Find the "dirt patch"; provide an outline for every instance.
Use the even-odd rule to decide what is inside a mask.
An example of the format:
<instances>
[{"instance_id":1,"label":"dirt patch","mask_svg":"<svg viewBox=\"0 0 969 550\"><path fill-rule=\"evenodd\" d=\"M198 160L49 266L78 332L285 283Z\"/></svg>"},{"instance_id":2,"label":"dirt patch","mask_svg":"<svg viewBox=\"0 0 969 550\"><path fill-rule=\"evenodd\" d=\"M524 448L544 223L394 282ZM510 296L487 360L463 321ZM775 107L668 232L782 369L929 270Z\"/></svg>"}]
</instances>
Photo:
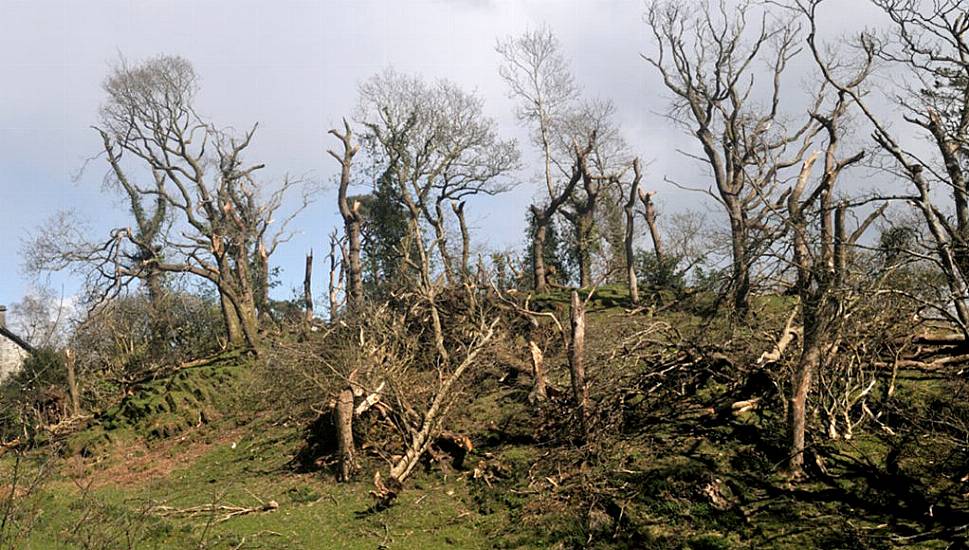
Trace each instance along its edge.
<instances>
[{"instance_id":1,"label":"dirt patch","mask_svg":"<svg viewBox=\"0 0 969 550\"><path fill-rule=\"evenodd\" d=\"M8 483L0 485L0 503L12 497L15 500L20 499L31 493L34 488L29 481L25 481L25 482L15 487Z\"/></svg>"},{"instance_id":2,"label":"dirt patch","mask_svg":"<svg viewBox=\"0 0 969 550\"><path fill-rule=\"evenodd\" d=\"M226 445L237 439L244 430L240 428L220 433L216 437L206 440L199 437L199 432L194 431L175 438L154 442L150 446L143 440L131 441L117 446L105 457L95 461L84 461L78 457L73 458L83 464L84 476L94 488L114 485L130 487L166 477L173 471L191 464L214 448L222 445ZM106 467L92 467L102 462L107 463Z\"/></svg>"}]
</instances>

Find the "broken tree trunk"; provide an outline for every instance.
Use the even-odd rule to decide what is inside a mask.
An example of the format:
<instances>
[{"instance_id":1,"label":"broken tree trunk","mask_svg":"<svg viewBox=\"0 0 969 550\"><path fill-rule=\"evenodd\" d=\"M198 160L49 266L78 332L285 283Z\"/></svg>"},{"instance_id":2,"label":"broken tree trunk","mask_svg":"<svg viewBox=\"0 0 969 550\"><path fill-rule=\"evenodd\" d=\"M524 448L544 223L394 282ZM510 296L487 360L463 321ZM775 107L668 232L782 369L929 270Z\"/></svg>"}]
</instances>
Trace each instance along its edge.
<instances>
[{"instance_id":1,"label":"broken tree trunk","mask_svg":"<svg viewBox=\"0 0 969 550\"><path fill-rule=\"evenodd\" d=\"M531 208L535 214L535 222L536 226L532 246L532 254L534 279L533 288L536 293L544 293L547 288L547 278L546 267L544 261L544 253L548 222L543 218L539 217L539 209L534 204Z\"/></svg>"},{"instance_id":2,"label":"broken tree trunk","mask_svg":"<svg viewBox=\"0 0 969 550\"><path fill-rule=\"evenodd\" d=\"M635 269L634 240L635 233L634 222L636 199L639 193L641 174L639 159L638 158L633 161L633 167L635 176L631 185L628 200L624 206L625 218L625 229L624 242L627 279L631 301L634 305L638 305L639 301L638 283L637 276Z\"/></svg>"},{"instance_id":3,"label":"broken tree trunk","mask_svg":"<svg viewBox=\"0 0 969 550\"><path fill-rule=\"evenodd\" d=\"M549 273L544 260L546 236L548 228L554 216L566 202L572 197L574 189L582 177L582 172L579 167L590 153L594 145L597 133L593 130L588 145L583 149L575 147L576 160L570 178L557 195L553 194L551 185L549 186L550 200L548 204L543 207L538 205L531 205L530 209L534 217L535 229L532 245L534 280L534 289L536 293L543 293L547 290Z\"/></svg>"},{"instance_id":4,"label":"broken tree trunk","mask_svg":"<svg viewBox=\"0 0 969 550\"><path fill-rule=\"evenodd\" d=\"M81 413L79 392L76 377L76 353L70 348L65 351L65 362L68 386L71 402L73 416L78 417Z\"/></svg>"},{"instance_id":5,"label":"broken tree trunk","mask_svg":"<svg viewBox=\"0 0 969 550\"><path fill-rule=\"evenodd\" d=\"M330 316L331 322L336 320L341 303L339 299L339 293L344 281L343 277L345 262L337 262L337 249L341 247L335 230L330 234L330 250L329 255L330 263L328 293Z\"/></svg>"},{"instance_id":6,"label":"broken tree trunk","mask_svg":"<svg viewBox=\"0 0 969 550\"><path fill-rule=\"evenodd\" d=\"M313 318L314 312L314 308L312 290L313 253L311 249L306 258L304 276L304 316L306 322L310 322Z\"/></svg>"},{"instance_id":7,"label":"broken tree trunk","mask_svg":"<svg viewBox=\"0 0 969 550\"><path fill-rule=\"evenodd\" d=\"M805 445L806 415L807 400L813 381L813 376L820 358L820 347L816 331L810 329L805 331L802 353L795 375L793 395L791 401L792 448L788 466L790 474L795 477L801 477L803 470Z\"/></svg>"},{"instance_id":8,"label":"broken tree trunk","mask_svg":"<svg viewBox=\"0 0 969 550\"><path fill-rule=\"evenodd\" d=\"M404 454L391 467L388 482L390 488L384 485L378 471L374 478L375 490L372 494L384 505L390 505L403 483L412 472L434 438L444 420L444 416L454 397L456 385L466 371L473 365L482 349L489 343L495 334L494 329L500 319L495 318L491 323L483 328L479 337L463 360L443 382L436 392L430 406L424 416L419 429L411 434Z\"/></svg>"},{"instance_id":9,"label":"broken tree trunk","mask_svg":"<svg viewBox=\"0 0 969 550\"><path fill-rule=\"evenodd\" d=\"M578 411L583 432L583 435L587 435L589 402L588 389L585 377L584 351L585 335L585 305L579 296L578 291L573 290L571 296L570 320L571 330L571 338L569 348L569 360L571 380L573 395Z\"/></svg>"},{"instance_id":10,"label":"broken tree trunk","mask_svg":"<svg viewBox=\"0 0 969 550\"><path fill-rule=\"evenodd\" d=\"M648 226L653 244L654 252L658 265L662 265L664 256L663 247L659 230L657 223L657 217L655 203L651 200L655 192L646 192L638 190L640 200L644 208L643 214Z\"/></svg>"},{"instance_id":11,"label":"broken tree trunk","mask_svg":"<svg viewBox=\"0 0 969 550\"><path fill-rule=\"evenodd\" d=\"M470 277L469 256L470 258L470 235L465 216L465 201L451 201L451 207L458 220L462 239L462 247L460 269L460 274L462 283L467 283Z\"/></svg>"},{"instance_id":12,"label":"broken tree trunk","mask_svg":"<svg viewBox=\"0 0 969 550\"><path fill-rule=\"evenodd\" d=\"M354 399L353 390L348 387L339 393L333 415L333 422L337 432L339 460L339 481L348 481L356 471L354 443L352 425L354 413Z\"/></svg>"},{"instance_id":13,"label":"broken tree trunk","mask_svg":"<svg viewBox=\"0 0 969 550\"><path fill-rule=\"evenodd\" d=\"M533 388L529 396L529 400L533 402L540 401L545 401L547 398L547 391L544 367L544 356L542 351L534 339L529 339L528 342L532 366L533 384Z\"/></svg>"}]
</instances>

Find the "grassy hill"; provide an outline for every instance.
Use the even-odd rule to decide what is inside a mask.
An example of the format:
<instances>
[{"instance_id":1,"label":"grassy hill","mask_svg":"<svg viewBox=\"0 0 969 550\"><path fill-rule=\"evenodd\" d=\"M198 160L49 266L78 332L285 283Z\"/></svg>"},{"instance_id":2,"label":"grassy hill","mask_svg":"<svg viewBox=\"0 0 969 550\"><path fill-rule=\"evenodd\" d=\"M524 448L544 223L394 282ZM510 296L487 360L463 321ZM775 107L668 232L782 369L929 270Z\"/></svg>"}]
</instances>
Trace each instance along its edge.
<instances>
[{"instance_id":1,"label":"grassy hill","mask_svg":"<svg viewBox=\"0 0 969 550\"><path fill-rule=\"evenodd\" d=\"M573 420L561 395L540 406L529 402L529 380L512 369L490 368L474 373L445 429L468 437L474 447L458 464L448 455L428 456L392 507L377 510L369 494L373 472L387 469L379 446L361 445L362 471L349 483L336 483L331 460L319 455L307 468L307 442L318 428L313 406L278 402L278 386L287 383L272 360L232 359L143 384L123 401L93 418L84 429L22 453L8 451L0 460L0 531L7 546L21 548L783 548L885 548L908 545L939 549L964 544L969 511L965 498L965 448L941 431L907 441L903 419L950 407L951 418L960 418L962 405L937 375L913 370L897 373L897 391L879 422L859 426L850 439L814 437L809 480L793 484L782 472L786 457L784 397L756 366L758 356L772 345L793 303L785 297L761 298L751 324L741 327L722 317L709 322L682 309L661 306L630 313L619 290L606 288L590 305L588 365L597 436L582 442L569 435ZM568 388L564 350L550 345L547 359L552 387ZM525 352L509 336L504 356L494 364L524 362ZM731 402L758 397L758 408L733 415ZM566 298L550 294L535 304L553 312ZM782 365L771 376L783 377Z\"/></svg>"}]
</instances>

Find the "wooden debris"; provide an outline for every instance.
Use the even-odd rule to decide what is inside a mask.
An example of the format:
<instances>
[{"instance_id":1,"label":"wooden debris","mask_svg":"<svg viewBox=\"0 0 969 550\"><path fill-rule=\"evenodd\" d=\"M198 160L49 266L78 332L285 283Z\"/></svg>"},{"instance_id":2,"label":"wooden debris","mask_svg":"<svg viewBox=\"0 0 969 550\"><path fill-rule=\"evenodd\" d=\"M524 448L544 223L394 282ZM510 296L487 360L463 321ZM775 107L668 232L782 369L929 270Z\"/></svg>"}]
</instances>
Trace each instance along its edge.
<instances>
[{"instance_id":1,"label":"wooden debris","mask_svg":"<svg viewBox=\"0 0 969 550\"><path fill-rule=\"evenodd\" d=\"M193 518L208 515L219 515L218 523L224 522L234 517L255 513L266 513L276 511L280 506L274 499L255 507L243 507L239 506L210 504L180 509L162 505L153 506L148 509L148 513L160 517Z\"/></svg>"},{"instance_id":2,"label":"wooden debris","mask_svg":"<svg viewBox=\"0 0 969 550\"><path fill-rule=\"evenodd\" d=\"M794 325L795 320L799 309L795 307L790 314L785 324L783 331L771 351L763 353L757 361L757 366L762 366L779 361L785 352L787 348L795 338L801 334L802 329Z\"/></svg>"}]
</instances>

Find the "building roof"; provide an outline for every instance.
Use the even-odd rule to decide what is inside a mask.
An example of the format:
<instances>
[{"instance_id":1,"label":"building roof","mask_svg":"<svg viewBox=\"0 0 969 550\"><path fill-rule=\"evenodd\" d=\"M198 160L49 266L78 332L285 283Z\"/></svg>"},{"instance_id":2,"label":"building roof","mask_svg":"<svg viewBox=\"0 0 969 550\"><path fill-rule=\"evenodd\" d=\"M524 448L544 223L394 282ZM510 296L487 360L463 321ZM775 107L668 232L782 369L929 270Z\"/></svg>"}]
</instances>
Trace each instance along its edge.
<instances>
[{"instance_id":1,"label":"building roof","mask_svg":"<svg viewBox=\"0 0 969 550\"><path fill-rule=\"evenodd\" d=\"M32 346L4 326L0 324L0 337L4 337L8 339L23 349L28 352L33 352Z\"/></svg>"}]
</instances>

